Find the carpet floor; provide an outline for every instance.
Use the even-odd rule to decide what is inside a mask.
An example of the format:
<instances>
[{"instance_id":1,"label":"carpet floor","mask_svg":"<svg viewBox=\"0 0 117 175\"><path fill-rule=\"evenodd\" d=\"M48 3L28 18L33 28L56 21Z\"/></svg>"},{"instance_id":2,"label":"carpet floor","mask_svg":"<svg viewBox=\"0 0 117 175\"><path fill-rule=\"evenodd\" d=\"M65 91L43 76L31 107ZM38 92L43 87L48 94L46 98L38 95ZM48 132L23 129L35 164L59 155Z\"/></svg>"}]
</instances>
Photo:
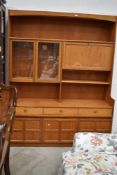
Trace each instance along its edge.
<instances>
[{"instance_id":1,"label":"carpet floor","mask_svg":"<svg viewBox=\"0 0 117 175\"><path fill-rule=\"evenodd\" d=\"M62 155L62 153L70 149L70 147L32 147L13 147L12 149L11 147L10 158L10 163L11 175L57 175L60 166Z\"/></svg>"}]
</instances>

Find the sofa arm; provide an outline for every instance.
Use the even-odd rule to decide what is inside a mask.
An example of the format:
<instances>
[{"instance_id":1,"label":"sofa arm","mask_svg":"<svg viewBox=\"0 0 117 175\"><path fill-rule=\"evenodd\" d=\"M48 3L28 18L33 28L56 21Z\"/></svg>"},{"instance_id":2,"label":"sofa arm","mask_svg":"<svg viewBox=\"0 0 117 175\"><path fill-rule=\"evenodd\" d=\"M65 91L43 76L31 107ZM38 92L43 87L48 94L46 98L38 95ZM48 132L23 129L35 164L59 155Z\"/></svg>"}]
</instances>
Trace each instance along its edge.
<instances>
[{"instance_id":1,"label":"sofa arm","mask_svg":"<svg viewBox=\"0 0 117 175\"><path fill-rule=\"evenodd\" d=\"M96 152L94 151L98 152L110 154L117 154L117 134L113 134L107 133L109 134L103 133L86 132L79 132L74 135L73 146L73 150L79 152L79 151L86 152Z\"/></svg>"}]
</instances>

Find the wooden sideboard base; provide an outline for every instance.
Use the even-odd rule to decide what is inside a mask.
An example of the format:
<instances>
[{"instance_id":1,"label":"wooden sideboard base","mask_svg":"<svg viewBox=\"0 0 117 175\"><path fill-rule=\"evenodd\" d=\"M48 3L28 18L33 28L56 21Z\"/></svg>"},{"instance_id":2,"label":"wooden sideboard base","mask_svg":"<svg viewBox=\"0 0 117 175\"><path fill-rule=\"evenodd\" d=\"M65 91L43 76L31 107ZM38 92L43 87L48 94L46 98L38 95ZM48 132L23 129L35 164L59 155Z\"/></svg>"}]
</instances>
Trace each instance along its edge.
<instances>
[{"instance_id":1,"label":"wooden sideboard base","mask_svg":"<svg viewBox=\"0 0 117 175\"><path fill-rule=\"evenodd\" d=\"M58 144L59 143L54 144L50 143L51 144L42 144L28 143L23 143L25 142L21 143L18 143L14 142L16 143L12 142L11 145L11 147L28 147L26 146L31 147L70 147L74 144L72 143L65 143L67 144L64 143L60 144L62 143Z\"/></svg>"}]
</instances>

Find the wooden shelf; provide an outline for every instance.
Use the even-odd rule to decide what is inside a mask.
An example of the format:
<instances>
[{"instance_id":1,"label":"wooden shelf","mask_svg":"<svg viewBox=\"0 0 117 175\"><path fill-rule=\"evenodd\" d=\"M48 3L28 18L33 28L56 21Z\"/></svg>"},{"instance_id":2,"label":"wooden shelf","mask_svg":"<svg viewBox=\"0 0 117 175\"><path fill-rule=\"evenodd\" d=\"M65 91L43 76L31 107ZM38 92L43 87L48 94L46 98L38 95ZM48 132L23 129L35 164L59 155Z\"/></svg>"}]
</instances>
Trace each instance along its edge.
<instances>
[{"instance_id":1,"label":"wooden shelf","mask_svg":"<svg viewBox=\"0 0 117 175\"><path fill-rule=\"evenodd\" d=\"M113 108L113 106L112 106L104 100L99 100L93 99L89 100L88 98L88 100L82 99L64 99L60 102L59 103L58 99L47 99L31 98L19 98L17 104L17 106L24 107L24 106L27 107L74 107L72 108L77 107L96 108Z\"/></svg>"},{"instance_id":2,"label":"wooden shelf","mask_svg":"<svg viewBox=\"0 0 117 175\"><path fill-rule=\"evenodd\" d=\"M103 71L111 72L113 70L100 69L94 68L88 67L90 68L86 67L80 67L82 68L78 67L76 70L76 68L72 68L68 67L70 68L61 68L64 70L70 70L83 71L88 71L86 70L91 71L101 71L105 72Z\"/></svg>"},{"instance_id":3,"label":"wooden shelf","mask_svg":"<svg viewBox=\"0 0 117 175\"><path fill-rule=\"evenodd\" d=\"M106 85L110 84L110 82L98 81L93 81L79 80L62 80L62 83L67 83L80 84L99 84Z\"/></svg>"},{"instance_id":4,"label":"wooden shelf","mask_svg":"<svg viewBox=\"0 0 117 175\"><path fill-rule=\"evenodd\" d=\"M37 38L31 37L33 38L27 37L29 38L21 37L9 37L9 39L14 40L26 40L41 41L52 41L67 42L77 42L81 43L79 42L83 43L81 42L85 43L83 42L88 43L92 43L107 44L115 44L115 42L109 41L102 41L88 40L73 40L59 39L53 39L41 38Z\"/></svg>"}]
</instances>

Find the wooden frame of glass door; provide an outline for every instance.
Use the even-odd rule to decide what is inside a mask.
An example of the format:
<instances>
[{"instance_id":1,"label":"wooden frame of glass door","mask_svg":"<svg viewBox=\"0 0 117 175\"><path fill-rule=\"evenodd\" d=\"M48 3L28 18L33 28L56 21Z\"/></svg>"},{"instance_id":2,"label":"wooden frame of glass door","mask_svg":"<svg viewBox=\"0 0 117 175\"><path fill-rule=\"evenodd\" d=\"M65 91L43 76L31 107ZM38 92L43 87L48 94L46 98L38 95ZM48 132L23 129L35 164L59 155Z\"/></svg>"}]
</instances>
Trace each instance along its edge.
<instances>
[{"instance_id":1,"label":"wooden frame of glass door","mask_svg":"<svg viewBox=\"0 0 117 175\"><path fill-rule=\"evenodd\" d=\"M36 56L35 51L35 42L32 40L27 40L23 39L23 40L16 39L14 40L10 40L10 46L9 50L10 62L9 61L10 67L10 73L9 71L10 77L10 81L17 82L33 82L34 80L35 74L35 70L34 72L35 68L35 54ZM13 53L14 55L13 50L13 42L19 43L22 42L32 43L32 62L30 66L29 71L31 68L31 73L28 74L30 74L28 78L28 76L19 76L21 75L17 76L16 74L16 77L14 77L13 72ZM22 69L22 75L24 70L25 72L26 68L25 66L27 65L28 66L27 62L24 66L24 64L21 65L25 67ZM20 63L19 66L21 67Z\"/></svg>"},{"instance_id":2,"label":"wooden frame of glass door","mask_svg":"<svg viewBox=\"0 0 117 175\"><path fill-rule=\"evenodd\" d=\"M41 40L37 42L36 43L36 64L35 68L36 70L36 74L35 81L38 82L42 82L49 83L47 82L52 83L59 83L60 81L60 76L61 62L61 43L57 41L53 40L55 41L50 41L48 40L44 41L46 40ZM39 56L38 58L39 54L39 47L40 43L44 43L47 44L45 43L50 44L58 44L59 45L58 58L59 56L58 61L58 68L57 75L58 73L57 79L52 78L52 79L47 78L46 80L46 78L44 79L42 78L41 80L38 76L38 72L39 68L38 63L39 65Z\"/></svg>"}]
</instances>

